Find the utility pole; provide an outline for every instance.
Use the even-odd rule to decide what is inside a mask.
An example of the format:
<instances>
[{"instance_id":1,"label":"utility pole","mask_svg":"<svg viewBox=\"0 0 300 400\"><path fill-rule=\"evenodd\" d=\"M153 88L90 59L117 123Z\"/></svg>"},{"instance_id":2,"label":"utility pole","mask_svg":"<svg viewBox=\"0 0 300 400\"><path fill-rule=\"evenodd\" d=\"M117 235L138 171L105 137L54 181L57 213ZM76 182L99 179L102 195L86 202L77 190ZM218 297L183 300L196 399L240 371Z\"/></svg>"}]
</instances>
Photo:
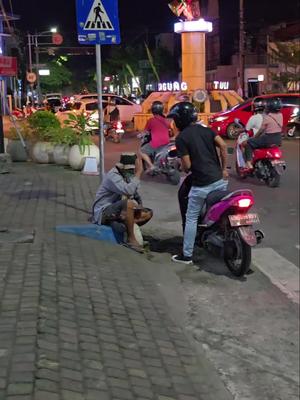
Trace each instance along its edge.
<instances>
[{"instance_id":1,"label":"utility pole","mask_svg":"<svg viewBox=\"0 0 300 400\"><path fill-rule=\"evenodd\" d=\"M31 36L28 32L27 38L28 36L28 47L29 63L29 71L32 72L32 53L31 44L32 44L31 40Z\"/></svg>"},{"instance_id":2,"label":"utility pole","mask_svg":"<svg viewBox=\"0 0 300 400\"><path fill-rule=\"evenodd\" d=\"M246 94L244 93L245 87L244 81L245 79L245 45L244 18L244 0L240 0L239 7L240 26L239 27L239 84L244 96Z\"/></svg>"},{"instance_id":3,"label":"utility pole","mask_svg":"<svg viewBox=\"0 0 300 400\"><path fill-rule=\"evenodd\" d=\"M41 95L40 81L39 72L39 54L38 39L38 35L36 34L34 35L35 41L35 47L36 65L36 76L37 88L38 102L39 106L42 102Z\"/></svg>"}]
</instances>

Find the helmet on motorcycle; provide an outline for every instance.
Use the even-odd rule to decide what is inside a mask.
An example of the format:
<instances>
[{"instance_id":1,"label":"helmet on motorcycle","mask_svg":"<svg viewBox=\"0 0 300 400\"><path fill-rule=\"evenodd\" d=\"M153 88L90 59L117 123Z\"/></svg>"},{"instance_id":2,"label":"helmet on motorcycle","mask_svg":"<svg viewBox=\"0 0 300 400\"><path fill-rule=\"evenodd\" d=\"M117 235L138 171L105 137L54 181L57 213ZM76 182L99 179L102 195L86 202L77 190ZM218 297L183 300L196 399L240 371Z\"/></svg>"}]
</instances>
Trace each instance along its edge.
<instances>
[{"instance_id":1,"label":"helmet on motorcycle","mask_svg":"<svg viewBox=\"0 0 300 400\"><path fill-rule=\"evenodd\" d=\"M196 108L195 107L192 103L188 102L181 102L176 104L171 108L167 118L171 118L174 120L176 127L180 130L182 130L189 126L191 123L196 122L198 117Z\"/></svg>"},{"instance_id":2,"label":"helmet on motorcycle","mask_svg":"<svg viewBox=\"0 0 300 400\"><path fill-rule=\"evenodd\" d=\"M254 100L253 107L253 111L256 112L263 112L265 109L265 102L262 100L256 100L255 102Z\"/></svg>"},{"instance_id":3,"label":"helmet on motorcycle","mask_svg":"<svg viewBox=\"0 0 300 400\"><path fill-rule=\"evenodd\" d=\"M152 114L155 115L163 115L163 111L164 107L162 102L158 101L154 101L152 104L151 109Z\"/></svg>"},{"instance_id":4,"label":"helmet on motorcycle","mask_svg":"<svg viewBox=\"0 0 300 400\"><path fill-rule=\"evenodd\" d=\"M267 98L265 102L265 108L267 113L276 113L280 111L282 107L282 104L280 98Z\"/></svg>"}]
</instances>

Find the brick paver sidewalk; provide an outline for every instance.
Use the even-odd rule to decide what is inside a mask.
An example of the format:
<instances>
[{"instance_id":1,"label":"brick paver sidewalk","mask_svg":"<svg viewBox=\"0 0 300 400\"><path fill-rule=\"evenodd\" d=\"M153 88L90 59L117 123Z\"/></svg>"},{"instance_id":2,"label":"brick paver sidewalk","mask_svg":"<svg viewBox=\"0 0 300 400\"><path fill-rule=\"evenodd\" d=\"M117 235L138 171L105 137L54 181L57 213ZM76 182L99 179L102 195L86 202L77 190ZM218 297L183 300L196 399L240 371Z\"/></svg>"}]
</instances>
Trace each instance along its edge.
<instances>
[{"instance_id":1,"label":"brick paver sidewalk","mask_svg":"<svg viewBox=\"0 0 300 400\"><path fill-rule=\"evenodd\" d=\"M35 229L36 234L34 244L0 244L0 400L128 400L132 399L179 400L224 400L230 398L215 372L202 368L204 361L199 358L180 327L170 318L168 307L150 276L151 264L142 256L123 248L75 236L56 233L53 228L58 224L85 223L88 215L83 211L89 209L99 178L85 177L77 173L54 166L39 166L28 164L14 164L14 173L0 176L0 227L9 226L14 228ZM213 387L210 382L212 376L216 376Z\"/></svg>"}]
</instances>

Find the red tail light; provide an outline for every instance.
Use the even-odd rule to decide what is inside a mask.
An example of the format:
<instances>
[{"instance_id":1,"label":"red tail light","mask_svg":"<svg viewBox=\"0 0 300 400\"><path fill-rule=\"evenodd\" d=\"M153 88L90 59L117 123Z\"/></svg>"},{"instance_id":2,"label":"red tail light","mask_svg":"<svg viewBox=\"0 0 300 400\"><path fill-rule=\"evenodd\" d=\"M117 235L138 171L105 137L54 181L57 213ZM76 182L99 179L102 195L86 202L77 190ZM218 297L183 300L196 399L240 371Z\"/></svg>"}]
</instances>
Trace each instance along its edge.
<instances>
[{"instance_id":1,"label":"red tail light","mask_svg":"<svg viewBox=\"0 0 300 400\"><path fill-rule=\"evenodd\" d=\"M122 123L119 121L118 121L116 126L118 130L119 129L122 129Z\"/></svg>"},{"instance_id":2,"label":"red tail light","mask_svg":"<svg viewBox=\"0 0 300 400\"><path fill-rule=\"evenodd\" d=\"M246 209L251 207L253 204L254 203L252 199L250 198L242 198L244 199L239 199L237 202L237 206L242 209Z\"/></svg>"},{"instance_id":3,"label":"red tail light","mask_svg":"<svg viewBox=\"0 0 300 400\"><path fill-rule=\"evenodd\" d=\"M281 152L277 151L279 152L275 152L274 155L274 157L279 159L280 157L281 159Z\"/></svg>"}]
</instances>

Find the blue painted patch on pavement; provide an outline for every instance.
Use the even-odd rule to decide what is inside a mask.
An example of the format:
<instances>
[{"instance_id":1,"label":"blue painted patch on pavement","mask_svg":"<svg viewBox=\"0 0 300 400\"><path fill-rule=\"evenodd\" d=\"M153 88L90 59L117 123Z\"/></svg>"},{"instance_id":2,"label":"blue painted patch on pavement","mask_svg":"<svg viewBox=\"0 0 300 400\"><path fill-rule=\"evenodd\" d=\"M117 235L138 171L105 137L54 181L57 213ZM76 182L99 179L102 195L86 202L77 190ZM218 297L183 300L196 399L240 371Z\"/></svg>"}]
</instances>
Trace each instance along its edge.
<instances>
[{"instance_id":1,"label":"blue painted patch on pavement","mask_svg":"<svg viewBox=\"0 0 300 400\"><path fill-rule=\"evenodd\" d=\"M93 224L86 224L84 225L64 225L56 226L56 231L63 233L68 233L86 237L90 238L95 240L106 241L116 244L120 243L120 237L116 234L114 232L110 226Z\"/></svg>"}]
</instances>

